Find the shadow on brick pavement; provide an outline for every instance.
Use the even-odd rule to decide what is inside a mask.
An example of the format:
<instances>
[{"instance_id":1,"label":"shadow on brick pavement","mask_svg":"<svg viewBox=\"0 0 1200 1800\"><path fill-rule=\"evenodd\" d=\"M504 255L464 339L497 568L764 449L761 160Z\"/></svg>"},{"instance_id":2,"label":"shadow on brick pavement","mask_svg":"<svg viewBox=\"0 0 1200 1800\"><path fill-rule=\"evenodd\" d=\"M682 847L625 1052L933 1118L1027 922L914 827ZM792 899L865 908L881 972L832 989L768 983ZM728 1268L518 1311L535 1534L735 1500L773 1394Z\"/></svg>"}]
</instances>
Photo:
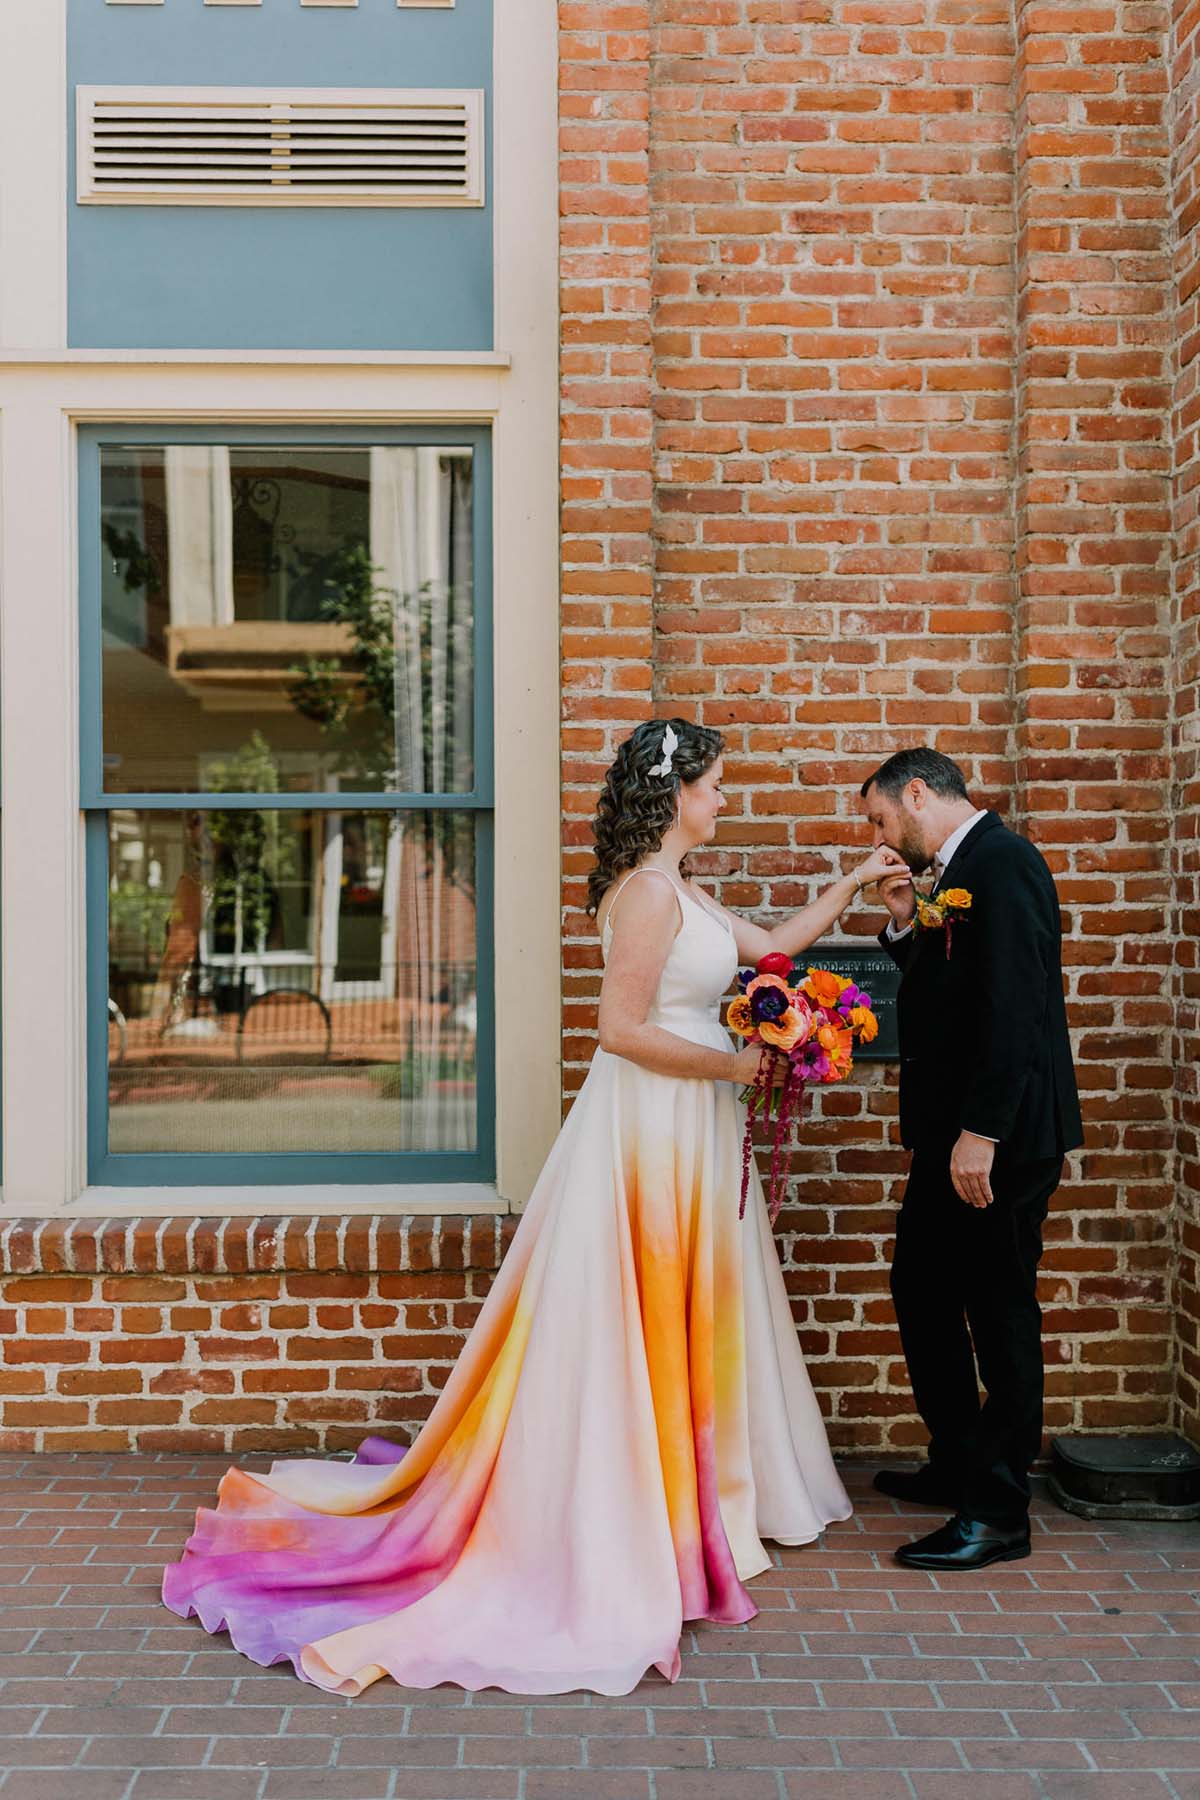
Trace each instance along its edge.
<instances>
[{"instance_id":1,"label":"shadow on brick pavement","mask_svg":"<svg viewBox=\"0 0 1200 1800\"><path fill-rule=\"evenodd\" d=\"M896 1569L890 1550L934 1521L873 1494L868 1466L846 1465L856 1515L810 1548L777 1550L776 1565L752 1585L761 1613L746 1627L696 1626L685 1631L682 1679L672 1687L655 1675L621 1700L581 1694L526 1700L499 1692L407 1691L382 1681L357 1701L341 1701L299 1682L286 1666L262 1671L158 1604L161 1566L179 1552L197 1505L210 1502L225 1459L46 1455L0 1457L4 1605L0 1625L0 1800L1200 1800L1200 1532L1180 1526L1094 1526L1037 1501L1032 1558L956 1580Z\"/></svg>"}]
</instances>

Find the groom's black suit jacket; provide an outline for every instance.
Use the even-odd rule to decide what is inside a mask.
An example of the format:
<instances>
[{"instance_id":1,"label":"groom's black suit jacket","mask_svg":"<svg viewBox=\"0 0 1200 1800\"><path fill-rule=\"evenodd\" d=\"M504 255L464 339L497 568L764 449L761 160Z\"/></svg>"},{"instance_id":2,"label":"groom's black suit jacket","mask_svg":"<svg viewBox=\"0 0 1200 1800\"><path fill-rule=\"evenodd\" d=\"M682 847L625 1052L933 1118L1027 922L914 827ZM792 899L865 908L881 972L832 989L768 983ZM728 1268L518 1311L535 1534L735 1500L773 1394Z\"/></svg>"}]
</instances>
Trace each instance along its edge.
<instances>
[{"instance_id":1,"label":"groom's black suit jacket","mask_svg":"<svg viewBox=\"0 0 1200 1800\"><path fill-rule=\"evenodd\" d=\"M1061 924L1057 893L1048 867L1038 851L990 812L967 832L938 883L938 892L961 886L972 894L970 916L952 927L949 956L944 932L916 930L893 942L884 931L879 940L903 970L898 999L900 1054L900 1123L902 1142L910 1149L950 1148L962 1129L997 1140L999 1152L1016 1164L1057 1157L1084 1142L1068 1033L1061 968Z\"/></svg>"}]
</instances>

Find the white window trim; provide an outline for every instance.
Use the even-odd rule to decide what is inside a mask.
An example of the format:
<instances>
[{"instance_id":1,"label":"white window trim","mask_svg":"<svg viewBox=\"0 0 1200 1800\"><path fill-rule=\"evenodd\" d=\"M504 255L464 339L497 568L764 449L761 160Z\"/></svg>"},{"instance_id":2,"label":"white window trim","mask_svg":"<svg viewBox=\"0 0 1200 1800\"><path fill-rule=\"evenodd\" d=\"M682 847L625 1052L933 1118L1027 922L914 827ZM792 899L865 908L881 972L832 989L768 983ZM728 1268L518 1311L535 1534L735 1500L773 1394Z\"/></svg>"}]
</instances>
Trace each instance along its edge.
<instances>
[{"instance_id":1,"label":"white window trim","mask_svg":"<svg viewBox=\"0 0 1200 1800\"><path fill-rule=\"evenodd\" d=\"M511 1210L492 1183L413 1184L401 1187L385 1185L325 1185L313 1189L274 1185L236 1187L122 1188L97 1185L84 1188L75 1203L51 1216L96 1219L140 1217L278 1217L387 1215L398 1211L419 1216L503 1214ZM307 1201L309 1192L320 1195L319 1203Z\"/></svg>"},{"instance_id":2,"label":"white window trim","mask_svg":"<svg viewBox=\"0 0 1200 1800\"><path fill-rule=\"evenodd\" d=\"M87 1189L85 1175L84 899L77 712L76 425L85 422L322 422L485 421L493 428L496 723L497 1173L494 1208L520 1210L557 1131L560 1117L560 825L557 374L557 108L555 15L550 0L500 0L494 40L494 130L504 150L494 169L497 353L111 352L66 350L65 0L41 0L33 9L0 8L0 158L21 177L0 189L0 424L0 743L4 786L2 976L5 1214L20 1217L239 1213L277 1203L271 1189ZM490 1188L422 1185L368 1190L341 1185L288 1190L291 1215L350 1211L443 1212L489 1210Z\"/></svg>"}]
</instances>

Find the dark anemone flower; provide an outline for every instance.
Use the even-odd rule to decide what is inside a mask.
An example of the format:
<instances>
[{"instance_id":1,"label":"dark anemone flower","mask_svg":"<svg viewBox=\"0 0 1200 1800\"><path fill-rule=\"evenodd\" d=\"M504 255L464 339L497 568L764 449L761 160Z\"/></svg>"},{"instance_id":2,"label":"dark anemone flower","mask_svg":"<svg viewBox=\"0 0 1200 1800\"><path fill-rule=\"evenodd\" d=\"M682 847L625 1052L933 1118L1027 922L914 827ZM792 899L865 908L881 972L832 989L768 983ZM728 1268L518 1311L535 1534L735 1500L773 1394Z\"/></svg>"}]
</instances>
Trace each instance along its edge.
<instances>
[{"instance_id":1,"label":"dark anemone flower","mask_svg":"<svg viewBox=\"0 0 1200 1800\"><path fill-rule=\"evenodd\" d=\"M756 978L756 971L751 968L743 968L738 971L737 979L739 987L744 991L748 987L749 983Z\"/></svg>"},{"instance_id":2,"label":"dark anemone flower","mask_svg":"<svg viewBox=\"0 0 1200 1800\"><path fill-rule=\"evenodd\" d=\"M750 1002L752 1016L756 1023L773 1022L781 1018L788 1010L790 1003L788 994L782 989L775 987L765 987L757 990L753 995Z\"/></svg>"}]
</instances>

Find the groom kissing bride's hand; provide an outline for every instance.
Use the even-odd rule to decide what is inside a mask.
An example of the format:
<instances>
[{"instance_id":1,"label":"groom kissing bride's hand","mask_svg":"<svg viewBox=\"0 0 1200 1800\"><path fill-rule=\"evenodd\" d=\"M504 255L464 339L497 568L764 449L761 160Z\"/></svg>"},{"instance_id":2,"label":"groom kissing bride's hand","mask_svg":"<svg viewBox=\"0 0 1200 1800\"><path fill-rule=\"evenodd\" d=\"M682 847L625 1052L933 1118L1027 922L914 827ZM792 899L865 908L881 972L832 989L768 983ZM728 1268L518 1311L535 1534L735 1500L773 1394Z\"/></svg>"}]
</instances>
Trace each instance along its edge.
<instances>
[{"instance_id":1,"label":"groom kissing bride's hand","mask_svg":"<svg viewBox=\"0 0 1200 1800\"><path fill-rule=\"evenodd\" d=\"M904 864L878 881L890 917L879 941L899 966L900 1136L913 1159L897 1223L891 1285L913 1396L930 1437L927 1463L915 1473L881 1470L874 1485L893 1498L955 1511L947 1526L895 1552L901 1565L936 1570L974 1569L1029 1554L1029 1471L1041 1448L1043 1393L1041 1322L1035 1287L1044 1219L1067 1153L1083 1141L1063 993L1059 907L1051 874L1039 851L971 801L962 773L945 754L918 747L895 753L863 784L861 795L877 848L888 846Z\"/></svg>"}]
</instances>

